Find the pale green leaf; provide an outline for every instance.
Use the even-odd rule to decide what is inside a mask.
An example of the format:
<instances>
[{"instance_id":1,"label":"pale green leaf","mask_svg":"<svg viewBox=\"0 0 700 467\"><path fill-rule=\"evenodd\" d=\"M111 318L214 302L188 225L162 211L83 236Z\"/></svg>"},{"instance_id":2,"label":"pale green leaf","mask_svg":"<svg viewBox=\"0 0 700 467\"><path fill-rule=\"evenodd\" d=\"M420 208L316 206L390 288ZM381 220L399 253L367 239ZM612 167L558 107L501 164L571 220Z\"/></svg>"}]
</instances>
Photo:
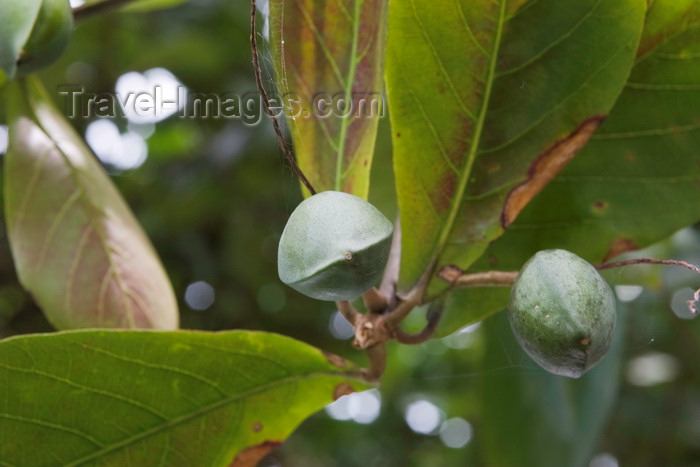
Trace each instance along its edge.
<instances>
[{"instance_id":1,"label":"pale green leaf","mask_svg":"<svg viewBox=\"0 0 700 467\"><path fill-rule=\"evenodd\" d=\"M21 283L32 295L51 323L59 329L95 327L114 327L172 329L177 328L178 316L177 304L172 287L149 240L112 182L88 148L64 117L55 108L50 98L37 78L31 77L8 87L9 144L4 161L5 214L9 240L15 264Z\"/></svg>"}]
</instances>

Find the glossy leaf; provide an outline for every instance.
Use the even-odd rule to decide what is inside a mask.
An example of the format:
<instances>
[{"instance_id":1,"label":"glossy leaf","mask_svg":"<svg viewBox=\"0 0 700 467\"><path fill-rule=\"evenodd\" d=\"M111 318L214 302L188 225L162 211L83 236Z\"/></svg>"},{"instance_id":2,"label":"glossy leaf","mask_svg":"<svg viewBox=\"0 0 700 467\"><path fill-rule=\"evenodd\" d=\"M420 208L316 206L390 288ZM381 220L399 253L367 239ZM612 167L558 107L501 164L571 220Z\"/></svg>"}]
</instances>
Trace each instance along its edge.
<instances>
[{"instance_id":1,"label":"glossy leaf","mask_svg":"<svg viewBox=\"0 0 700 467\"><path fill-rule=\"evenodd\" d=\"M517 270L534 252L549 248L565 248L595 264L631 249L645 247L700 219L700 124L698 110L700 106L700 1L656 0L649 11L636 63L625 89L608 118L579 155L523 212L502 238L498 239L474 266L473 271L490 269ZM485 291L467 290L455 291L448 304L441 331L448 333L504 308L508 302L508 291L491 289ZM491 297L490 303L478 300L484 295Z\"/></svg>"},{"instance_id":2,"label":"glossy leaf","mask_svg":"<svg viewBox=\"0 0 700 467\"><path fill-rule=\"evenodd\" d=\"M317 192L329 190L342 191L367 199L371 166L378 124L383 104L383 67L388 0L270 0L269 35L277 77L278 89L286 109L298 164Z\"/></svg>"},{"instance_id":3,"label":"glossy leaf","mask_svg":"<svg viewBox=\"0 0 700 467\"><path fill-rule=\"evenodd\" d=\"M501 313L485 321L487 345L485 352L484 382L482 391L483 403L483 430L486 464L502 467L536 466L541 467L583 467L589 465L617 397L620 378L626 327L626 315L622 309L611 349L599 364L578 381L550 374L541 369L520 349L509 327L506 313ZM506 439L508 448L503 447Z\"/></svg>"},{"instance_id":4,"label":"glossy leaf","mask_svg":"<svg viewBox=\"0 0 700 467\"><path fill-rule=\"evenodd\" d=\"M11 1L3 0L0 4L0 70L4 71L11 79L14 75L18 57L32 30L42 2L42 0L33 0Z\"/></svg>"},{"instance_id":5,"label":"glossy leaf","mask_svg":"<svg viewBox=\"0 0 700 467\"><path fill-rule=\"evenodd\" d=\"M4 163L5 213L10 246L21 283L33 296L51 323L58 329L110 327L176 329L178 321L177 303L170 283L152 246L118 191L93 155L63 116L59 114L36 77L12 85L8 104L9 124L9 144Z\"/></svg>"},{"instance_id":6,"label":"glossy leaf","mask_svg":"<svg viewBox=\"0 0 700 467\"><path fill-rule=\"evenodd\" d=\"M239 331L221 333L124 331L79 331L12 338L0 343L0 464L44 467L56 465L131 466L179 465L191 467L233 466L237 467L252 466L269 451L278 445L307 417L341 395L366 386L348 379L355 368L341 359L289 338L271 334Z\"/></svg>"},{"instance_id":7,"label":"glossy leaf","mask_svg":"<svg viewBox=\"0 0 700 467\"><path fill-rule=\"evenodd\" d=\"M392 0L387 51L387 85L391 112L398 196L404 229L400 289L405 291L415 285L424 274L449 263L467 269L517 216L520 211L582 147L611 108L629 74L642 29L645 4L643 0L588 0L570 3L556 0L522 1L462 1ZM430 293L446 286L438 281Z\"/></svg>"}]
</instances>

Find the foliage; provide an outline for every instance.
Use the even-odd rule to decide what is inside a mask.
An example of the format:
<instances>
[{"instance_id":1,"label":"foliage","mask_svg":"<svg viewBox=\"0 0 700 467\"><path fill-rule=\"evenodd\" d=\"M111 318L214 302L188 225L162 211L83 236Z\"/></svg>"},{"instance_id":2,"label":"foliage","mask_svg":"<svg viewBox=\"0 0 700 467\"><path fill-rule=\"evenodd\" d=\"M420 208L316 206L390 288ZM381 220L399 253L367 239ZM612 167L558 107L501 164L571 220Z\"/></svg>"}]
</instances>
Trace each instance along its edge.
<instances>
[{"instance_id":1,"label":"foliage","mask_svg":"<svg viewBox=\"0 0 700 467\"><path fill-rule=\"evenodd\" d=\"M541 372L518 347L502 313L469 328L508 305L508 287L453 288L455 280L493 270L515 272L539 249L564 247L595 264L663 240L646 255L700 260L698 228L671 234L700 220L698 132L700 2L696 0L475 1L431 2L416 0L271 0L258 32L264 85L275 99L293 93L296 100L281 101L300 166L319 191L337 189L370 199L390 220L401 214L401 251L397 293L383 282L388 311L432 303L412 310L395 337L426 329L441 337L413 346L388 344L379 418L367 424L335 421L323 412L313 416L261 465L347 466L368 465L587 465L601 450L613 453L623 465L688 465L698 462L698 322L667 304L685 287L697 288L697 277L646 266L605 272L608 282L647 286L639 300L618 303L618 328L610 353L578 382ZM99 0L92 0L74 11L81 19L63 58L36 76L11 82L0 71L0 121L10 124L10 146L2 164L4 219L0 247L0 355L0 439L0 462L10 465L123 464L251 465L290 434L301 421L343 393L367 388L376 358L370 351L369 374L314 346L365 363L349 346L334 305L307 299L280 284L276 272L277 243L287 217L302 198L297 181L283 169L259 98L247 101L233 118L175 118L139 126L118 111L113 119L123 136L139 130L147 137L149 157L138 170L124 170L103 161L108 177L80 139L96 118L83 108L67 123L72 105L59 91L77 83L89 93L113 93L117 79L129 71L164 67L196 93L255 92L249 45L249 6L246 2L137 0L120 12L90 13ZM314 95L381 94L384 76L389 118L318 118L310 104ZM647 390L633 371L640 355L663 351L676 373ZM237 328L285 333L315 346L261 331L222 332L106 330L51 332L52 327L103 327L171 328L178 307L181 328L208 331ZM0 66L11 68L29 31L0 23ZM439 407L437 427L422 433L402 420L416 402ZM469 420L466 448L448 448L446 427ZM166 315L167 325L129 319L129 310L143 306L144 315ZM210 309L193 299L204 280L217 295ZM0 9L22 3L15 13L31 16L30 2L2 2ZM102 302L114 321L94 310Z\"/></svg>"}]
</instances>

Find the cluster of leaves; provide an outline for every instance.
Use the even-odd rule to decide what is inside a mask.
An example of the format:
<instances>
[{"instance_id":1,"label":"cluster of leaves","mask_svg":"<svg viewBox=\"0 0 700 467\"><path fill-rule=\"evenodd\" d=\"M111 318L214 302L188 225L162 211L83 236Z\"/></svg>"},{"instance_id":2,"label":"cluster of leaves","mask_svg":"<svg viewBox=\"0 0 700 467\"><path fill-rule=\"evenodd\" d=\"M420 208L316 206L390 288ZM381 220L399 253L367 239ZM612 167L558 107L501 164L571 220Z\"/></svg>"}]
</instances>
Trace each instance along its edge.
<instances>
[{"instance_id":1,"label":"cluster of leaves","mask_svg":"<svg viewBox=\"0 0 700 467\"><path fill-rule=\"evenodd\" d=\"M651 243L699 219L697 119L700 8L697 1L633 1L591 0L568 5L555 1L485 2L477 8L464 2L374 1L315 2L270 0L270 42L279 84L299 94L380 91L386 74L398 206L403 230L398 294L426 302L451 286L438 272L450 264L467 273L495 269L518 269L533 252L548 247L568 248L594 263ZM307 416L351 388L364 388L354 367L298 342L265 333L158 333L131 331L80 331L13 338L3 342L3 392L7 393L0 430L15 439L55 439L39 453L23 442L0 446L0 460L11 465L77 465L83 462L205 465L250 464L283 439ZM164 273L130 212L78 136L66 124L35 77L6 87L11 146L4 165L7 226L19 277L58 328L94 326L174 327L175 301ZM304 119L290 124L300 165L318 190L338 189L367 198L379 119ZM585 464L614 398L614 384L609 384L604 403L589 407L591 399L582 396L575 406L590 419L570 419L554 465ZM440 333L444 335L505 308L506 289L469 289L450 292ZM485 426L486 458L495 465L518 465L548 432L545 415L542 429L509 434L506 423ZM542 390L567 406L567 388L560 380L534 378L484 378L487 414L502 422L518 409L504 404L503 387ZM501 348L502 316L488 322L486 352L491 367L508 366L513 350ZM616 378L620 359L613 356L607 365L583 383L593 389ZM121 319L80 322L91 314L102 319L110 313L96 313L95 302ZM495 449L504 437L524 440L519 449ZM162 324L137 319L138 312L170 317ZM262 200L268 179L247 181ZM70 406L69 412L55 414L55 406ZM255 274L255 266L243 267L240 274Z\"/></svg>"}]
</instances>

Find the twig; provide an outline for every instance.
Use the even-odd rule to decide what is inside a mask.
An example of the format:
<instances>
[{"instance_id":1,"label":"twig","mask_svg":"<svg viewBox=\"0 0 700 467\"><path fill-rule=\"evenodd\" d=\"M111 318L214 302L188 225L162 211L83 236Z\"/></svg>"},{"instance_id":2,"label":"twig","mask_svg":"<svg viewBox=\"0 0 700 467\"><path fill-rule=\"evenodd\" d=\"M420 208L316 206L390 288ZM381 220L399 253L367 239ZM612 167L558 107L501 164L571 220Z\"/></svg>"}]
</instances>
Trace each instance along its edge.
<instances>
[{"instance_id":1,"label":"twig","mask_svg":"<svg viewBox=\"0 0 700 467\"><path fill-rule=\"evenodd\" d=\"M696 273L700 274L700 267L684 261L678 260L659 260L651 258L637 258L627 260L604 263L596 266L597 270L602 270L612 268L638 264L646 264L667 265L684 267ZM692 315L698 315L700 312L700 289L697 289L694 294L693 299L686 301L689 310Z\"/></svg>"},{"instance_id":2,"label":"twig","mask_svg":"<svg viewBox=\"0 0 700 467\"><path fill-rule=\"evenodd\" d=\"M386 344L382 342L366 349L367 354L369 358L369 366L365 373L365 377L368 382L375 382L379 380L386 367Z\"/></svg>"},{"instance_id":3,"label":"twig","mask_svg":"<svg viewBox=\"0 0 700 467\"><path fill-rule=\"evenodd\" d=\"M262 73L259 61L256 33L256 13L257 11L256 0L251 0L251 14L250 23L251 33L250 37L252 56L252 60L255 72L255 79L257 87L262 97L266 113L270 117L278 142L280 148L285 158L290 165L293 171L312 195L317 193L301 169L299 168L290 148L285 139L277 118L274 111L272 110L268 95L264 87L262 80Z\"/></svg>"},{"instance_id":4,"label":"twig","mask_svg":"<svg viewBox=\"0 0 700 467\"><path fill-rule=\"evenodd\" d=\"M428 322L422 330L416 333L409 333L399 327L396 327L393 334L393 338L400 343L410 345L416 345L427 341L433 336L441 318L443 304L440 302L438 310L429 312Z\"/></svg>"},{"instance_id":5,"label":"twig","mask_svg":"<svg viewBox=\"0 0 700 467\"><path fill-rule=\"evenodd\" d=\"M83 21L97 15L118 9L138 0L104 0L97 3L87 3L72 9L73 17L76 23Z\"/></svg>"},{"instance_id":6,"label":"twig","mask_svg":"<svg viewBox=\"0 0 700 467\"><path fill-rule=\"evenodd\" d=\"M443 267L439 272L438 276L458 288L469 287L502 286L512 286L519 272L517 271L490 271L477 273L467 274L456 266L451 265Z\"/></svg>"},{"instance_id":7,"label":"twig","mask_svg":"<svg viewBox=\"0 0 700 467\"><path fill-rule=\"evenodd\" d=\"M339 311L351 325L356 326L358 321L358 319L361 315L352 305L349 301L336 301L336 305Z\"/></svg>"},{"instance_id":8,"label":"twig","mask_svg":"<svg viewBox=\"0 0 700 467\"><path fill-rule=\"evenodd\" d=\"M627 260L612 262L608 262L597 265L596 269L600 270L638 264L647 264L670 265L681 266L700 274L700 267L680 260L661 260L650 258L637 258Z\"/></svg>"},{"instance_id":9,"label":"twig","mask_svg":"<svg viewBox=\"0 0 700 467\"><path fill-rule=\"evenodd\" d=\"M382 313L386 310L387 306L387 299L379 290L373 287L371 289L364 293L362 297L365 305L368 311L372 313Z\"/></svg>"}]
</instances>

